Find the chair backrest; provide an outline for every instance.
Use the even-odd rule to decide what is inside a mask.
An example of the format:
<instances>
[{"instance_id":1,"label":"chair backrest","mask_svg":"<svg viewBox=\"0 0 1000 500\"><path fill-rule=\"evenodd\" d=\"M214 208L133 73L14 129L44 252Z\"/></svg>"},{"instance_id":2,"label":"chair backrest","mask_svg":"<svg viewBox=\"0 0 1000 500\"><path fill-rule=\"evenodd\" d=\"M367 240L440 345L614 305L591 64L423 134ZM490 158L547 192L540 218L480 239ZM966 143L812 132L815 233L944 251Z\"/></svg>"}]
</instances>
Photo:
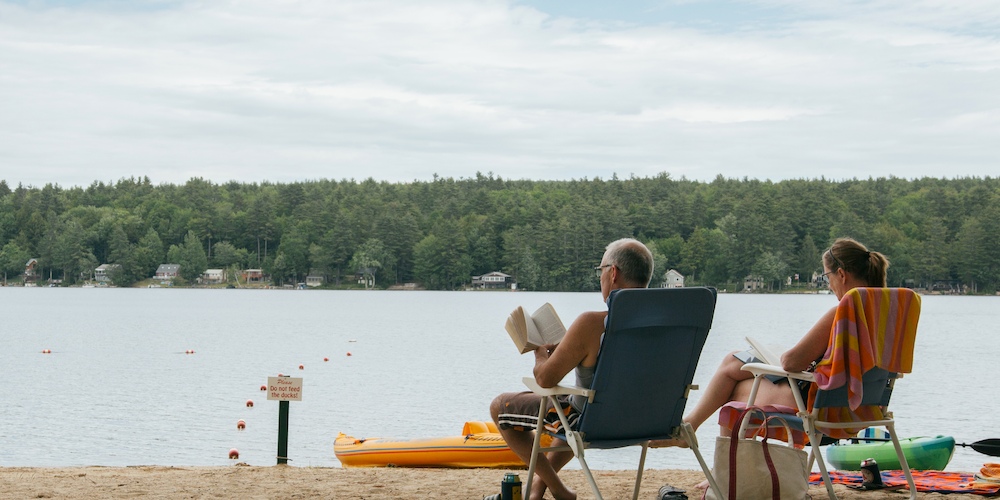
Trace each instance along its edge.
<instances>
[{"instance_id":1,"label":"chair backrest","mask_svg":"<svg viewBox=\"0 0 1000 500\"><path fill-rule=\"evenodd\" d=\"M716 293L714 288L691 287L664 289L624 289L613 292L608 301L609 311L606 330L598 360L592 387L595 391L595 398L585 409L580 417L579 430L592 446L599 447L598 441L605 441L609 446L620 445L624 442L667 438L681 422L691 382L714 316Z\"/></svg>"},{"instance_id":2,"label":"chair backrest","mask_svg":"<svg viewBox=\"0 0 1000 500\"><path fill-rule=\"evenodd\" d=\"M907 288L871 288L859 287L849 291L842 298L837 310L828 349L815 371L817 382L810 390L809 409L819 411L818 418L823 421L842 423L879 420L889 403L898 373L911 372L920 304L919 295ZM850 434L850 430L824 430L829 436L844 437Z\"/></svg>"},{"instance_id":3,"label":"chair backrest","mask_svg":"<svg viewBox=\"0 0 1000 500\"><path fill-rule=\"evenodd\" d=\"M861 402L861 406L888 406L893 388L892 382L898 375L880 368L873 368L864 374L862 380L864 393ZM828 391L817 390L813 408L849 407L847 386L843 386L837 389Z\"/></svg>"}]
</instances>

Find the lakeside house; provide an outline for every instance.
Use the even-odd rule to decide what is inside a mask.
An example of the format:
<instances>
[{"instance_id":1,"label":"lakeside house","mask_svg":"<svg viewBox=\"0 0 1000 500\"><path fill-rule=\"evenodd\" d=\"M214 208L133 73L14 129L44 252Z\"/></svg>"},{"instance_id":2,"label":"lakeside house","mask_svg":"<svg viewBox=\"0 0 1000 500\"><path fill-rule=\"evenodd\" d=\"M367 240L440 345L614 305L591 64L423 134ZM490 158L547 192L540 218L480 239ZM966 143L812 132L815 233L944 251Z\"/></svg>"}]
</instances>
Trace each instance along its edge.
<instances>
[{"instance_id":1,"label":"lakeside house","mask_svg":"<svg viewBox=\"0 0 1000 500\"><path fill-rule=\"evenodd\" d=\"M473 276L471 282L472 289L491 289L512 288L516 288L516 283L511 276L498 271L494 271L480 276Z\"/></svg>"},{"instance_id":2,"label":"lakeside house","mask_svg":"<svg viewBox=\"0 0 1000 500\"><path fill-rule=\"evenodd\" d=\"M317 287L322 286L325 281L324 276L317 272L313 271L306 277L305 284L308 287Z\"/></svg>"},{"instance_id":3,"label":"lakeside house","mask_svg":"<svg viewBox=\"0 0 1000 500\"><path fill-rule=\"evenodd\" d=\"M246 269L242 274L245 283L250 284L263 282L264 277L262 269Z\"/></svg>"},{"instance_id":4,"label":"lakeside house","mask_svg":"<svg viewBox=\"0 0 1000 500\"><path fill-rule=\"evenodd\" d=\"M113 276L115 272L122 270L121 265L117 264L103 264L94 269L94 279L99 283L107 284L109 283L113 283Z\"/></svg>"},{"instance_id":5,"label":"lakeside house","mask_svg":"<svg viewBox=\"0 0 1000 500\"><path fill-rule=\"evenodd\" d=\"M38 262L37 258L32 258L27 261L25 265L24 278L24 282L27 287L27 283L33 283L37 280Z\"/></svg>"},{"instance_id":6,"label":"lakeside house","mask_svg":"<svg viewBox=\"0 0 1000 500\"><path fill-rule=\"evenodd\" d=\"M202 282L206 284L217 284L225 282L226 278L226 272L222 269L207 269L202 276Z\"/></svg>"},{"instance_id":7,"label":"lakeside house","mask_svg":"<svg viewBox=\"0 0 1000 500\"><path fill-rule=\"evenodd\" d=\"M162 264L158 266L153 278L163 281L171 281L179 275L180 264Z\"/></svg>"},{"instance_id":8,"label":"lakeside house","mask_svg":"<svg viewBox=\"0 0 1000 500\"><path fill-rule=\"evenodd\" d=\"M749 275L744 278L743 291L746 292L752 291L761 290L765 289L767 285L763 277L754 275Z\"/></svg>"},{"instance_id":9,"label":"lakeside house","mask_svg":"<svg viewBox=\"0 0 1000 500\"><path fill-rule=\"evenodd\" d=\"M663 276L663 280L661 284L661 288L680 288L684 287L684 276L679 272L674 269L669 269Z\"/></svg>"}]
</instances>

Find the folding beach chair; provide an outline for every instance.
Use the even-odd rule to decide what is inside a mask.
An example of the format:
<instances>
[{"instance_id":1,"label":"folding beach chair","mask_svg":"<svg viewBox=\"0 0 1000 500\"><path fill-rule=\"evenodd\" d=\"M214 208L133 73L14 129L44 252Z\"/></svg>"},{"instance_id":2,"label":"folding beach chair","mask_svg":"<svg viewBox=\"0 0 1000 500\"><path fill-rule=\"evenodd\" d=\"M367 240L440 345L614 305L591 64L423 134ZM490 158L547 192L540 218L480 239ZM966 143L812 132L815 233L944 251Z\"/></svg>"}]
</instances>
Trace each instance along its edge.
<instances>
[{"instance_id":1,"label":"folding beach chair","mask_svg":"<svg viewBox=\"0 0 1000 500\"><path fill-rule=\"evenodd\" d=\"M538 455L550 451L570 450L578 460L597 498L603 498L585 459L584 450L588 448L607 449L638 445L642 447L632 499L638 496L649 441L671 438L687 441L707 477L711 478L710 469L701 455L693 429L682 418L689 391L698 387L690 385L714 315L716 292L712 288L693 287L668 289L623 289L612 292L608 300L607 327L599 355L592 388L561 386L541 388L532 377L524 377L524 383L534 392L542 396L537 429L543 429L547 405L557 406L556 396L574 394L589 398L575 429L571 428L565 416L560 411L561 429L552 436L566 441L567 446L541 447L541 432L536 432L524 491L530 491ZM717 485L711 479L711 487L718 491Z\"/></svg>"},{"instance_id":2,"label":"folding beach chair","mask_svg":"<svg viewBox=\"0 0 1000 500\"><path fill-rule=\"evenodd\" d=\"M844 295L838 306L827 351L813 372L788 373L777 366L755 363L744 364L743 369L752 372L755 377L747 405L753 404L763 375L776 375L811 382L808 400L804 401L800 391L792 389L798 411L795 417L784 415L789 423L806 434L811 445L809 469L813 460L817 462L830 498L837 499L819 447L824 435L837 439L851 437L859 430L868 427L883 427L889 432L902 470L907 480L911 499L916 499L916 486L895 432L893 414L887 409L896 378L912 371L913 350L920 310L920 297L911 290L903 288L855 288Z\"/></svg>"}]
</instances>

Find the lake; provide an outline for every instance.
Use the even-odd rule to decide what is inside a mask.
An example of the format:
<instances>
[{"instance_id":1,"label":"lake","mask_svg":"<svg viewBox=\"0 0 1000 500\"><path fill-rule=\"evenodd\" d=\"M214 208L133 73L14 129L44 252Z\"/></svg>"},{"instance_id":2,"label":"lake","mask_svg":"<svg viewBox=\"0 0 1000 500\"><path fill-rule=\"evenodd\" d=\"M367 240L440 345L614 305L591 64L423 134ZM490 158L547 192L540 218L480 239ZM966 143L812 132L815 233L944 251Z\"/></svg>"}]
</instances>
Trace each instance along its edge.
<instances>
[{"instance_id":1,"label":"lake","mask_svg":"<svg viewBox=\"0 0 1000 500\"><path fill-rule=\"evenodd\" d=\"M0 466L227 465L229 448L238 448L241 462L262 466L276 463L278 402L268 401L260 386L279 373L303 378L302 402L290 402L289 458L292 466L340 466L331 448L338 431L358 437L410 438L458 435L465 420L488 420L488 404L500 391L521 390L521 376L530 375L534 357L518 355L502 327L508 313L519 304L530 310L550 301L567 324L581 311L604 308L599 293L260 290L42 288L0 288L0 363L4 384L0 401ZM924 296L914 371L898 383L893 405L900 436L948 434L965 443L998 436L992 425L1000 408L992 384L999 372L993 354L999 351L1000 297ZM777 345L791 345L836 301L832 295L760 295L720 294L714 323L693 382L705 386L726 352L745 348L744 336L751 335ZM634 469L639 449L591 451L587 461L596 469ZM647 467L697 469L697 463L688 449L651 450ZM948 470L975 471L992 458L959 446ZM710 463L717 428L711 421L698 430L701 447ZM246 430L236 430L240 419L246 421ZM695 390L688 407L700 396Z\"/></svg>"}]
</instances>

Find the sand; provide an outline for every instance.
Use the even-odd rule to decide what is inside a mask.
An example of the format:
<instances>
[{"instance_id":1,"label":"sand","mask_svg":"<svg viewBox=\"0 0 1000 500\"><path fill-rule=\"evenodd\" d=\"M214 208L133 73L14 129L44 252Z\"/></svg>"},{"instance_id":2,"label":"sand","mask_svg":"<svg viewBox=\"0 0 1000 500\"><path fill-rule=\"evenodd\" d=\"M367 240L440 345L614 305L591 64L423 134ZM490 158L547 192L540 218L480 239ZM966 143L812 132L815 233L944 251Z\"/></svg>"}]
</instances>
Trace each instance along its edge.
<instances>
[{"instance_id":1,"label":"sand","mask_svg":"<svg viewBox=\"0 0 1000 500\"><path fill-rule=\"evenodd\" d=\"M224 467L174 467L156 466L44 468L0 467L0 499L56 498L91 499L123 498L246 499L396 499L435 498L480 500L484 495L498 493L504 470L486 469L340 468L324 468L281 466L251 466L238 464ZM653 500L659 487L666 484L688 489L691 499L693 487L705 477L699 470L648 470L644 473L640 499ZM605 498L612 499L630 498L635 471L594 471ZM908 491L892 492L886 491L862 492L835 485L839 498L875 500L908 498ZM582 499L594 498L581 470L566 470L561 475ZM810 493L813 499L827 498L823 485L811 486ZM949 494L947 500L978 499L977 495ZM941 494L921 494L919 498L946 498Z\"/></svg>"}]
</instances>

